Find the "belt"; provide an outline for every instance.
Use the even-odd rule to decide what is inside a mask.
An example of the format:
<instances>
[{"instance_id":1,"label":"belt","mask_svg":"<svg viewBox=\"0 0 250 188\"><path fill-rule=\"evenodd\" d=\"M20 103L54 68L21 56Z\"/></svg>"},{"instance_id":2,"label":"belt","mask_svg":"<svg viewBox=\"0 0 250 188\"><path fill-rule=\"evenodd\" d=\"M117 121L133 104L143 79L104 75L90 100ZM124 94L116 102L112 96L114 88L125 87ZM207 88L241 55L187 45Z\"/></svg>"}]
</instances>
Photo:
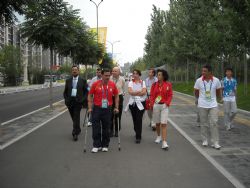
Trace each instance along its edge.
<instances>
[{"instance_id":1,"label":"belt","mask_svg":"<svg viewBox=\"0 0 250 188\"><path fill-rule=\"evenodd\" d=\"M157 104L166 104L164 102L160 102Z\"/></svg>"},{"instance_id":2,"label":"belt","mask_svg":"<svg viewBox=\"0 0 250 188\"><path fill-rule=\"evenodd\" d=\"M100 106L94 105L95 108L100 108L105 109L112 108L112 106L108 106L107 108L103 108Z\"/></svg>"}]
</instances>

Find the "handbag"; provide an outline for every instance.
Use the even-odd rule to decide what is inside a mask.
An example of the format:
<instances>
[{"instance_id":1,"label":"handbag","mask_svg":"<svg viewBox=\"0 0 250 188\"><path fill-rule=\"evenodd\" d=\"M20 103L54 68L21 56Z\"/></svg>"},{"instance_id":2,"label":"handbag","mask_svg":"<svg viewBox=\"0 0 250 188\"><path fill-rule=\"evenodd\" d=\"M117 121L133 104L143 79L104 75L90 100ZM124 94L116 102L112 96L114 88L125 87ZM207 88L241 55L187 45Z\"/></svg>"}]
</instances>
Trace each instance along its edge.
<instances>
[{"instance_id":1,"label":"handbag","mask_svg":"<svg viewBox=\"0 0 250 188\"><path fill-rule=\"evenodd\" d=\"M147 98L145 102L145 110L152 110L152 107L151 102L149 98Z\"/></svg>"}]
</instances>

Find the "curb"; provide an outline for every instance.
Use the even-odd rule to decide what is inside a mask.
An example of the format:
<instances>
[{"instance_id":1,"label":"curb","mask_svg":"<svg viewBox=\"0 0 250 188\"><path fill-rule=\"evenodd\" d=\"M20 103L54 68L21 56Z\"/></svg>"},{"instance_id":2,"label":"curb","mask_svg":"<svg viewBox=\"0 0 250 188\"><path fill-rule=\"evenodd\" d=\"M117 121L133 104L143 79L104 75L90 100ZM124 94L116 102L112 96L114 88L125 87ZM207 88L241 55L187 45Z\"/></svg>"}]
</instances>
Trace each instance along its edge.
<instances>
[{"instance_id":1,"label":"curb","mask_svg":"<svg viewBox=\"0 0 250 188\"><path fill-rule=\"evenodd\" d=\"M13 89L15 88L11 89L3 89L1 90L0 88L0 95L4 95L18 93L30 91L32 91L44 89L48 89L50 87L43 85L39 86L41 87L33 87L33 88L28 86L27 88L21 88L17 89L19 88ZM63 86L65 84L61 84L57 85L55 85L51 88Z\"/></svg>"}]
</instances>

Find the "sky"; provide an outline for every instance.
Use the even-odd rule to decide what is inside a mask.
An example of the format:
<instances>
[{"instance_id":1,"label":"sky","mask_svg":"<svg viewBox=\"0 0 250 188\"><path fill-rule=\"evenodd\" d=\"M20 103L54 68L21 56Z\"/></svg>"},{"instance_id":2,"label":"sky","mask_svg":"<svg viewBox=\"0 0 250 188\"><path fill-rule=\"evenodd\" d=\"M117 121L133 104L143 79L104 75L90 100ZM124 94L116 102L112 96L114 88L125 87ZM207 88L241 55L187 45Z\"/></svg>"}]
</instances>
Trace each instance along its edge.
<instances>
[{"instance_id":1,"label":"sky","mask_svg":"<svg viewBox=\"0 0 250 188\"><path fill-rule=\"evenodd\" d=\"M122 67L125 62L133 62L138 58L143 56L143 51L147 29L151 22L151 16L153 4L163 10L167 10L169 7L169 0L104 0L100 5L98 10L99 14L99 27L107 27L107 40L111 42L120 41L113 45L114 57ZM74 9L80 9L80 15L86 23L86 24L92 28L96 28L96 8L94 4L88 0L64 0L74 7ZM111 45L107 42L107 51L111 54ZM93 0L98 4L101 0Z\"/></svg>"}]
</instances>

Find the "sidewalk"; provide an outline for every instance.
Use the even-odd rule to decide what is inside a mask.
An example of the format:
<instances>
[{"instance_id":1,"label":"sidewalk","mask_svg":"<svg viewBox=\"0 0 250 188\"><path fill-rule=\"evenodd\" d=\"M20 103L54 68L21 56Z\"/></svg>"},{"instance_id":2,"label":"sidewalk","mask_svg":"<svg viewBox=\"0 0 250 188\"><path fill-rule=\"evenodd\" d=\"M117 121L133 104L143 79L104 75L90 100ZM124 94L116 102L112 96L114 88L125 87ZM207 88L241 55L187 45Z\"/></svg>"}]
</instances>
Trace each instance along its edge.
<instances>
[{"instance_id":1,"label":"sidewalk","mask_svg":"<svg viewBox=\"0 0 250 188\"><path fill-rule=\"evenodd\" d=\"M35 85L24 86L8 87L0 87L0 95L10 94L15 93L28 91L35 90L45 89L49 88L49 84L39 84ZM51 86L56 87L62 86L66 83L58 83L56 82Z\"/></svg>"},{"instance_id":2,"label":"sidewalk","mask_svg":"<svg viewBox=\"0 0 250 188\"><path fill-rule=\"evenodd\" d=\"M205 148L201 147L201 143L200 128L196 126L196 112L197 110L194 104L194 98L175 92L174 97L173 104L170 110L170 115L171 123L179 127L182 132L183 130L183 136L188 137L193 141L196 146L217 162L223 167L231 174L243 184L247 187L250 187L250 122L250 116L245 111L241 112L239 111L235 119L234 124L235 128L230 131L226 131L225 127L223 125L223 113L222 106L219 107L220 110L219 115L219 123L220 143L222 146L221 150L215 150L211 148Z\"/></svg>"}]
</instances>

